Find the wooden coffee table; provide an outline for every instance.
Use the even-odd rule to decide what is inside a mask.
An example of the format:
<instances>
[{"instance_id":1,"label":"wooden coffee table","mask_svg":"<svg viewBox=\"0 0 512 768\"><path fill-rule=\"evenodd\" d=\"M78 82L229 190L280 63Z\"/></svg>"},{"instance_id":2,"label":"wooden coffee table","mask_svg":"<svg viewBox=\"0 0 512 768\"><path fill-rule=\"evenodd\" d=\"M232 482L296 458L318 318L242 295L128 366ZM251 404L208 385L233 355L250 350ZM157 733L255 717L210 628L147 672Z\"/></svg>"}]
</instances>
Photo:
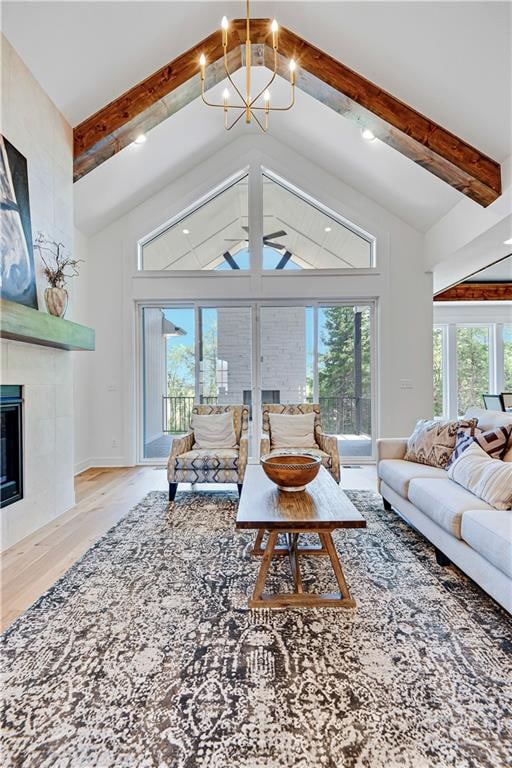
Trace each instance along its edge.
<instances>
[{"instance_id":1,"label":"wooden coffee table","mask_svg":"<svg viewBox=\"0 0 512 768\"><path fill-rule=\"evenodd\" d=\"M350 595L332 537L332 531L338 528L366 528L366 521L325 468L321 467L318 476L304 491L292 493L282 492L267 478L260 465L247 465L236 521L236 529L256 529L257 533L252 555L262 558L253 594L248 603L250 608L306 606L313 607L355 607L355 601ZM339 588L339 593L317 594L304 592L300 564L301 557L310 556L329 556ZM268 594L264 593L265 582L272 558L288 555L295 589L290 593ZM299 536L306 533L319 535L321 546L299 546ZM262 542L266 531L268 535L266 546L262 547ZM284 545L277 544L279 535L286 541Z\"/></svg>"}]
</instances>

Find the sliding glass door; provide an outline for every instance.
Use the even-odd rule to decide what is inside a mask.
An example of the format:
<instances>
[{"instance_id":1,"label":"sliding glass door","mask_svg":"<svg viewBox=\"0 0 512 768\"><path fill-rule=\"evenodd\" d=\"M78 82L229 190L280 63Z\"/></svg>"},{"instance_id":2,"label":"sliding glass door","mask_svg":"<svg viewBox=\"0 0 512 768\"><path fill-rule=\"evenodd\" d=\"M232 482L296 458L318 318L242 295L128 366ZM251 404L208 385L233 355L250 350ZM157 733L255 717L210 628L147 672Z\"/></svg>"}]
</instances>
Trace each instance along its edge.
<instances>
[{"instance_id":1,"label":"sliding glass door","mask_svg":"<svg viewBox=\"0 0 512 768\"><path fill-rule=\"evenodd\" d=\"M261 380L261 402L266 403L287 403L316 402L320 404L324 431L337 436L341 456L348 459L371 458L373 454L372 431L372 349L373 319L372 305L347 304L342 305L310 307L298 306L262 306L260 310Z\"/></svg>"},{"instance_id":2,"label":"sliding glass door","mask_svg":"<svg viewBox=\"0 0 512 768\"><path fill-rule=\"evenodd\" d=\"M346 461L370 459L373 454L372 430L373 306L369 304L309 305L270 305L254 303L240 306L143 307L142 312L142 458L148 460L167 459L173 438L188 431L194 403L212 404L245 404L250 407L251 454L258 457L261 403L320 402L324 431L337 436L341 457Z\"/></svg>"},{"instance_id":3,"label":"sliding glass door","mask_svg":"<svg viewBox=\"0 0 512 768\"><path fill-rule=\"evenodd\" d=\"M188 429L192 406L195 400L196 385L195 366L195 317L193 308L143 307L142 312L143 397L143 457L149 459L160 459L168 456L173 436L185 433Z\"/></svg>"},{"instance_id":4,"label":"sliding glass door","mask_svg":"<svg viewBox=\"0 0 512 768\"><path fill-rule=\"evenodd\" d=\"M142 309L143 394L143 459L162 459L169 455L172 438L187 433L191 421L193 404L198 403L216 405L251 403L252 383L252 307L202 307L178 308L146 307Z\"/></svg>"},{"instance_id":5,"label":"sliding glass door","mask_svg":"<svg viewBox=\"0 0 512 768\"><path fill-rule=\"evenodd\" d=\"M323 416L323 425L326 432L337 435L341 457L372 457L371 390L371 370L372 366L371 339L372 332L371 309L370 305L346 305L342 306L319 307L318 314L318 397Z\"/></svg>"}]
</instances>

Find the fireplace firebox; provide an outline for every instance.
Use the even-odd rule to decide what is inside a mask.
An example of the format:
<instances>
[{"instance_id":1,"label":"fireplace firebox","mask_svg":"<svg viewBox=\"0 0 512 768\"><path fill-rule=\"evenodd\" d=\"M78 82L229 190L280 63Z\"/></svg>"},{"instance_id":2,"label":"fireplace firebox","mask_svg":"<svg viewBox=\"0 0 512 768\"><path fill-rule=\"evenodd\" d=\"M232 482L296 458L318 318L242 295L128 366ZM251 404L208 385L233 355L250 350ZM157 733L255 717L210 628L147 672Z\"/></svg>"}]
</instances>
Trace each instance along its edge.
<instances>
[{"instance_id":1,"label":"fireplace firebox","mask_svg":"<svg viewBox=\"0 0 512 768\"><path fill-rule=\"evenodd\" d=\"M0 507L6 506L23 498L23 456L22 423L23 395L22 386L12 385L0 385L0 409L1 419L0 442Z\"/></svg>"}]
</instances>

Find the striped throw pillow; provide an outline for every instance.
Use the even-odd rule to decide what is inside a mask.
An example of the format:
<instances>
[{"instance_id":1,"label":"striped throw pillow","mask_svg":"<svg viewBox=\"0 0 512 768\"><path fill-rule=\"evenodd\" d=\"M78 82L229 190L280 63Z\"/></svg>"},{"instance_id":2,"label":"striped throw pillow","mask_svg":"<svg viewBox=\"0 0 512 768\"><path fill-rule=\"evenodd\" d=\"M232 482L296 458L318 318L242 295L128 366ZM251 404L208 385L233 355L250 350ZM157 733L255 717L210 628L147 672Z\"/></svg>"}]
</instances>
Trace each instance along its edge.
<instances>
[{"instance_id":1,"label":"striped throw pillow","mask_svg":"<svg viewBox=\"0 0 512 768\"><path fill-rule=\"evenodd\" d=\"M447 466L451 466L470 445L477 443L491 458L498 459L502 459L507 449L508 442L512 433L512 425L504 425L485 432L477 428L474 435L470 434L467 430L458 430L455 447Z\"/></svg>"},{"instance_id":2,"label":"striped throw pillow","mask_svg":"<svg viewBox=\"0 0 512 768\"><path fill-rule=\"evenodd\" d=\"M491 458L480 446L474 442L459 457L448 470L448 477L496 509L507 510L512 508L512 464Z\"/></svg>"}]
</instances>

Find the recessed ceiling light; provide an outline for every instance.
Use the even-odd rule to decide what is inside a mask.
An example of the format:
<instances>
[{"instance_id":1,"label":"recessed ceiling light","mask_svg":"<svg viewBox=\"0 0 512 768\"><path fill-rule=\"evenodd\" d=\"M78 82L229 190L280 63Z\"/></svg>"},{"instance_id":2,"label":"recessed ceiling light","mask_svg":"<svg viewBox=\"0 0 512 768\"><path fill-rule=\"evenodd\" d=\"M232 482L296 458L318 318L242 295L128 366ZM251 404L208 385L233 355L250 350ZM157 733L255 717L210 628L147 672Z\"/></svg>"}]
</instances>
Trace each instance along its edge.
<instances>
[{"instance_id":1,"label":"recessed ceiling light","mask_svg":"<svg viewBox=\"0 0 512 768\"><path fill-rule=\"evenodd\" d=\"M331 227L330 226L326 226L324 229L325 232L329 232L331 231Z\"/></svg>"},{"instance_id":2,"label":"recessed ceiling light","mask_svg":"<svg viewBox=\"0 0 512 768\"><path fill-rule=\"evenodd\" d=\"M373 132L369 129L366 128L361 131L362 136L366 141L371 142L375 141L376 138Z\"/></svg>"},{"instance_id":3,"label":"recessed ceiling light","mask_svg":"<svg viewBox=\"0 0 512 768\"><path fill-rule=\"evenodd\" d=\"M146 142L146 136L143 134L139 134L134 141L135 144L140 145Z\"/></svg>"},{"instance_id":4,"label":"recessed ceiling light","mask_svg":"<svg viewBox=\"0 0 512 768\"><path fill-rule=\"evenodd\" d=\"M512 245L512 238L510 238L504 241L504 245Z\"/></svg>"},{"instance_id":5,"label":"recessed ceiling light","mask_svg":"<svg viewBox=\"0 0 512 768\"><path fill-rule=\"evenodd\" d=\"M190 230L185 228L185 229L182 230L182 231L184 235L188 235L190 234Z\"/></svg>"}]
</instances>

